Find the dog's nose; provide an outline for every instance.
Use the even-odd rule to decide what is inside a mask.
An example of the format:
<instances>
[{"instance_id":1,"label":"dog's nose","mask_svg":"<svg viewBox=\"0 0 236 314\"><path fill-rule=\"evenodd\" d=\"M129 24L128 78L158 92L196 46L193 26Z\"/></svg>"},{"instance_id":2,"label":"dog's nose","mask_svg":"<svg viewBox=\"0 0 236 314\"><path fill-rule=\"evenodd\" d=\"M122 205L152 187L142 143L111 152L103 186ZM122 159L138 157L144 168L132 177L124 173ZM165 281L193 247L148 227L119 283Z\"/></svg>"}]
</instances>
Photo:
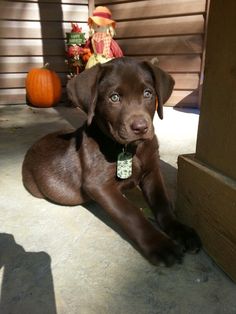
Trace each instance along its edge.
<instances>
[{"instance_id":1,"label":"dog's nose","mask_svg":"<svg viewBox=\"0 0 236 314\"><path fill-rule=\"evenodd\" d=\"M146 120L142 117L134 119L130 126L131 130L136 134L145 134L147 132L148 128L148 124Z\"/></svg>"}]
</instances>

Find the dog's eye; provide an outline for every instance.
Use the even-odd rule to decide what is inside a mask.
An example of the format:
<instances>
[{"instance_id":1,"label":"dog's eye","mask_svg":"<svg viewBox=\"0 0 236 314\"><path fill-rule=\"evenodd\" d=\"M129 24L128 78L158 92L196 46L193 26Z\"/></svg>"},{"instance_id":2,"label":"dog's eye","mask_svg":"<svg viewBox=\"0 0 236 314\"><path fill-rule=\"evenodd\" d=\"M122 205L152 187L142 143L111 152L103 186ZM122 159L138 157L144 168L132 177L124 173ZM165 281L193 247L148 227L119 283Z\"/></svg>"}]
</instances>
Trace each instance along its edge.
<instances>
[{"instance_id":1,"label":"dog's eye","mask_svg":"<svg viewBox=\"0 0 236 314\"><path fill-rule=\"evenodd\" d=\"M118 93L115 93L110 96L110 100L115 103L120 101L120 97Z\"/></svg>"},{"instance_id":2,"label":"dog's eye","mask_svg":"<svg viewBox=\"0 0 236 314\"><path fill-rule=\"evenodd\" d=\"M144 92L143 96L144 94L144 98L149 98L149 100L152 96L152 94L151 90L147 89L145 89Z\"/></svg>"}]
</instances>

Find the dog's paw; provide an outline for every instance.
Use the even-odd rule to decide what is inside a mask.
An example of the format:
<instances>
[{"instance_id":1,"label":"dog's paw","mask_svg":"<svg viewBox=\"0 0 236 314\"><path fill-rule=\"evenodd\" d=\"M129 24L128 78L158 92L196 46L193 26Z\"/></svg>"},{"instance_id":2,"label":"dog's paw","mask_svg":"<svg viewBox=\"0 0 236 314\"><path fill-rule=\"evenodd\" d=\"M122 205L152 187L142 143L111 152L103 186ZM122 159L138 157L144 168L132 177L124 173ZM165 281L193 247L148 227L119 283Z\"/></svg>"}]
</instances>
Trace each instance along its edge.
<instances>
[{"instance_id":1,"label":"dog's paw","mask_svg":"<svg viewBox=\"0 0 236 314\"><path fill-rule=\"evenodd\" d=\"M183 258L184 254L182 246L179 245L167 237L158 242L158 246L148 254L148 258L152 264L158 265L162 262L168 267L169 267L177 263L179 264L182 263Z\"/></svg>"},{"instance_id":2,"label":"dog's paw","mask_svg":"<svg viewBox=\"0 0 236 314\"><path fill-rule=\"evenodd\" d=\"M184 250L191 253L196 253L200 250L202 245L201 242L200 238L194 229L190 227L180 223L176 221L176 222L167 232L170 237L184 247Z\"/></svg>"}]
</instances>

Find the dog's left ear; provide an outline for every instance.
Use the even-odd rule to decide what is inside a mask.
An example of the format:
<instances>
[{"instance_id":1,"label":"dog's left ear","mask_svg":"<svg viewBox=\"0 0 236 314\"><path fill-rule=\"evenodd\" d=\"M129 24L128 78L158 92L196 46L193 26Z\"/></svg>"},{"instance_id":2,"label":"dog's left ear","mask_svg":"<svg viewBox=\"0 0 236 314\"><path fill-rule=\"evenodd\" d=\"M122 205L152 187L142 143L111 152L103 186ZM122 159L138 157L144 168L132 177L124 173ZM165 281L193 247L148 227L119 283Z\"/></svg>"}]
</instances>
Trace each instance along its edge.
<instances>
[{"instance_id":1,"label":"dog's left ear","mask_svg":"<svg viewBox=\"0 0 236 314\"><path fill-rule=\"evenodd\" d=\"M148 67L152 74L154 80L156 93L157 93L158 103L157 109L158 115L160 119L163 119L163 105L169 98L172 92L175 82L173 78L167 73L155 65L149 62L145 62L145 65Z\"/></svg>"},{"instance_id":2,"label":"dog's left ear","mask_svg":"<svg viewBox=\"0 0 236 314\"><path fill-rule=\"evenodd\" d=\"M87 119L87 125L91 124L94 114L97 101L97 85L100 77L101 67L99 63L91 68L82 72L82 73L72 78L67 84L67 93L69 98L76 107L78 107L87 113L88 118Z\"/></svg>"}]
</instances>

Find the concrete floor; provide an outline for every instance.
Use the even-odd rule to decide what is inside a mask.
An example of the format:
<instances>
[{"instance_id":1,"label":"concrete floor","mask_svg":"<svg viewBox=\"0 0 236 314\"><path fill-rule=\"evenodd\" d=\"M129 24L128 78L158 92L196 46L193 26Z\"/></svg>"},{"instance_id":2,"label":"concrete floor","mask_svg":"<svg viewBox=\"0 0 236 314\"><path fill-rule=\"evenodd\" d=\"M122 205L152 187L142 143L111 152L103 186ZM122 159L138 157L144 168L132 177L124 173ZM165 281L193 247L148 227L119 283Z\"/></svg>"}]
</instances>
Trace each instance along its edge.
<instances>
[{"instance_id":1,"label":"concrete floor","mask_svg":"<svg viewBox=\"0 0 236 314\"><path fill-rule=\"evenodd\" d=\"M113 229L112 223L97 205L92 204L86 208L81 206L69 207L57 206L46 201L34 198L23 188L21 180L21 165L25 152L34 141L45 134L71 125L76 126L80 125L81 117L75 109L59 107L55 109L35 109L25 106L1 106L0 111L0 202L1 206L0 225L0 273L1 291L0 314L117 314L236 314L236 286L212 261L203 251L196 255L186 255L183 264L169 268L152 266L128 243ZM155 118L156 131L159 137L163 171L171 197L175 198L176 163L177 155L194 152L198 120L198 113L190 110L186 112L165 108L165 119L161 121ZM137 193L133 192L131 196L140 207L144 206L143 201Z\"/></svg>"}]
</instances>

